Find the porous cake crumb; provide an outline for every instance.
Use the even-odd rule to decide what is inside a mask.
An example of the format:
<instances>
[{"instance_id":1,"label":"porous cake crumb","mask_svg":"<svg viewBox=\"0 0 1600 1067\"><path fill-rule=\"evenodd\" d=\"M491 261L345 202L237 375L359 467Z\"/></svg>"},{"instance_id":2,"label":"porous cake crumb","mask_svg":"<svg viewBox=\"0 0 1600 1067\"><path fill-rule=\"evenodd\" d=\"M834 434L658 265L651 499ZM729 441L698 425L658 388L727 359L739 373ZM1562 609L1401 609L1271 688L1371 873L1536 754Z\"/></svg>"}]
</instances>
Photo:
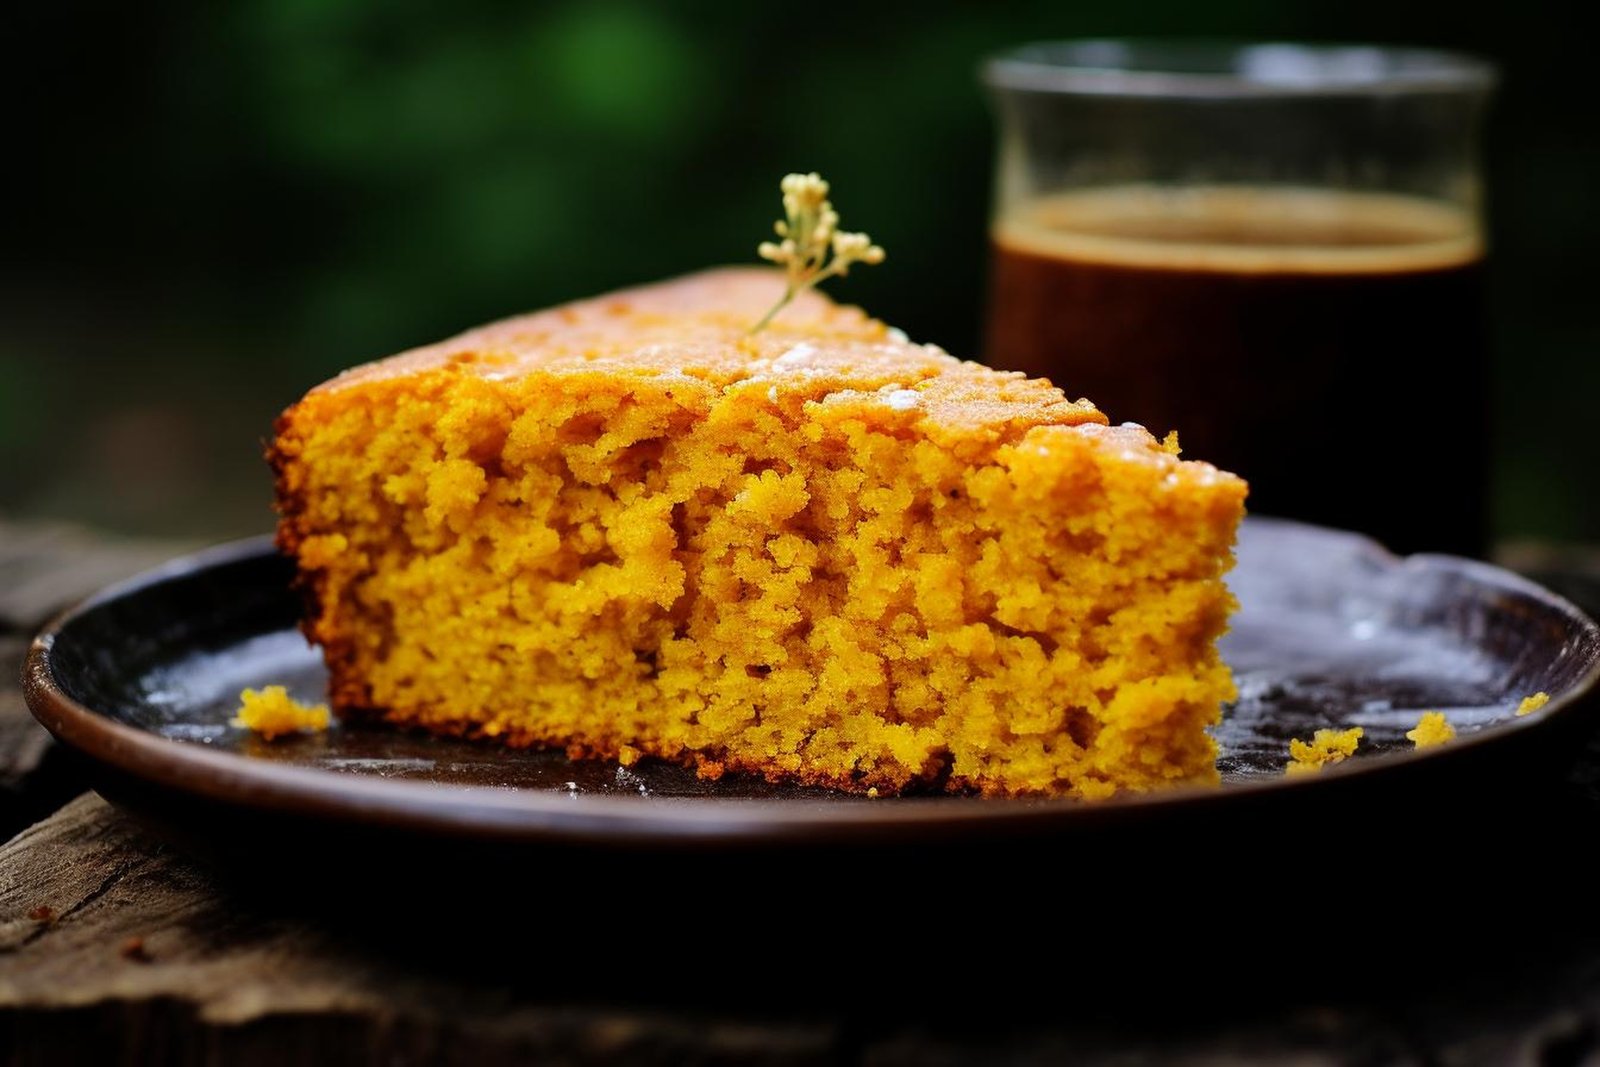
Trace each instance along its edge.
<instances>
[{"instance_id":1,"label":"porous cake crumb","mask_svg":"<svg viewBox=\"0 0 1600 1067\"><path fill-rule=\"evenodd\" d=\"M353 370L316 389L281 417L271 456L278 474L281 547L296 559L309 608L305 632L322 645L339 714L630 763L645 756L692 764L708 779L732 770L860 792L942 791L1104 797L1118 791L1218 781L1208 729L1235 690L1215 647L1234 602L1223 582L1246 490L1240 478L1178 456L1139 426L1113 426L1087 401L1070 399L1048 382L965 363L809 291L757 335L748 330L783 287L776 273L725 269L599 298L482 328L441 344Z\"/></svg>"},{"instance_id":2,"label":"porous cake crumb","mask_svg":"<svg viewBox=\"0 0 1600 1067\"><path fill-rule=\"evenodd\" d=\"M235 727L252 731L268 741L288 734L324 731L330 726L330 712L326 705L306 705L296 701L288 695L286 687L279 685L267 685L259 691L247 688L240 693L240 706L230 724Z\"/></svg>"},{"instance_id":3,"label":"porous cake crumb","mask_svg":"<svg viewBox=\"0 0 1600 1067\"><path fill-rule=\"evenodd\" d=\"M1416 726L1405 735L1418 749L1443 744L1456 738L1456 731L1441 711L1425 711L1421 716Z\"/></svg>"},{"instance_id":4,"label":"porous cake crumb","mask_svg":"<svg viewBox=\"0 0 1600 1067\"><path fill-rule=\"evenodd\" d=\"M1338 763L1353 755L1364 733L1362 727L1355 727L1345 730L1320 729L1316 731L1310 743L1291 738L1290 747L1291 760L1285 767L1286 773L1291 775L1319 772L1323 766Z\"/></svg>"}]
</instances>

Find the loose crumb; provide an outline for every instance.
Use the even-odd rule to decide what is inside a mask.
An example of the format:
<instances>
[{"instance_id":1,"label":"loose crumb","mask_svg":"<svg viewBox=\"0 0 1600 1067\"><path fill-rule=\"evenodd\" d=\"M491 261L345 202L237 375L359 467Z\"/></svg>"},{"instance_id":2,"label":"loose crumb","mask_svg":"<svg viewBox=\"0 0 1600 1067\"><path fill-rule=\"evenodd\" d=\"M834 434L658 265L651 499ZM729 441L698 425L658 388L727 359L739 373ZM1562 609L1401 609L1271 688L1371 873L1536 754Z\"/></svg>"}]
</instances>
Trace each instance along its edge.
<instances>
[{"instance_id":1,"label":"loose crumb","mask_svg":"<svg viewBox=\"0 0 1600 1067\"><path fill-rule=\"evenodd\" d=\"M1312 741L1308 743L1295 738L1289 743L1291 760L1285 767L1285 773L1291 775L1319 772L1324 765L1338 763L1354 754L1364 731L1360 726L1341 731L1324 729L1316 731Z\"/></svg>"},{"instance_id":2,"label":"loose crumb","mask_svg":"<svg viewBox=\"0 0 1600 1067\"><path fill-rule=\"evenodd\" d=\"M1414 728L1405 735L1418 749L1443 744L1456 738L1456 731L1440 711L1425 711Z\"/></svg>"},{"instance_id":3,"label":"loose crumb","mask_svg":"<svg viewBox=\"0 0 1600 1067\"><path fill-rule=\"evenodd\" d=\"M144 937L134 936L124 941L119 950L119 954L124 958L134 962L145 963L151 962L153 958L147 949Z\"/></svg>"},{"instance_id":4,"label":"loose crumb","mask_svg":"<svg viewBox=\"0 0 1600 1067\"><path fill-rule=\"evenodd\" d=\"M1525 716L1545 706L1550 699L1546 692L1541 691L1522 699L1516 711L1517 716Z\"/></svg>"},{"instance_id":5,"label":"loose crumb","mask_svg":"<svg viewBox=\"0 0 1600 1067\"><path fill-rule=\"evenodd\" d=\"M58 917L55 909L47 905L39 905L28 911L28 918L33 921L44 924L53 924Z\"/></svg>"},{"instance_id":6,"label":"loose crumb","mask_svg":"<svg viewBox=\"0 0 1600 1067\"><path fill-rule=\"evenodd\" d=\"M229 725L253 731L269 742L280 736L303 732L320 732L329 728L330 716L328 706L319 704L314 706L302 704L289 697L286 688L280 685L268 685L259 691L247 688L240 693L240 706Z\"/></svg>"}]
</instances>

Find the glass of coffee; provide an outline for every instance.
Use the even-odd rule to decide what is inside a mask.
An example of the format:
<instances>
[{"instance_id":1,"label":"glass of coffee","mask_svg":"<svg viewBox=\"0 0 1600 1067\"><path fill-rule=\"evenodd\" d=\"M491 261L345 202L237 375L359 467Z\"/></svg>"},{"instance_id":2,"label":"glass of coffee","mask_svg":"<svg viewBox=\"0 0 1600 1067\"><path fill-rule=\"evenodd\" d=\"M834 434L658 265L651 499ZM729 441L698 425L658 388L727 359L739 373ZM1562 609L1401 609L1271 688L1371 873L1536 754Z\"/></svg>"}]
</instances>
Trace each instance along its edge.
<instances>
[{"instance_id":1,"label":"glass of coffee","mask_svg":"<svg viewBox=\"0 0 1600 1067\"><path fill-rule=\"evenodd\" d=\"M1485 250L1478 131L1495 72L1483 61L1449 53L1376 47L1070 40L1030 45L989 60L983 72L999 116L999 148L984 356L992 365L1050 378L1074 397L1088 396L1115 421L1137 421L1159 435L1176 428L1185 454L1233 470L1251 482L1251 511L1360 530L1399 551L1481 552L1485 545L1488 405L1480 288Z\"/></svg>"}]
</instances>

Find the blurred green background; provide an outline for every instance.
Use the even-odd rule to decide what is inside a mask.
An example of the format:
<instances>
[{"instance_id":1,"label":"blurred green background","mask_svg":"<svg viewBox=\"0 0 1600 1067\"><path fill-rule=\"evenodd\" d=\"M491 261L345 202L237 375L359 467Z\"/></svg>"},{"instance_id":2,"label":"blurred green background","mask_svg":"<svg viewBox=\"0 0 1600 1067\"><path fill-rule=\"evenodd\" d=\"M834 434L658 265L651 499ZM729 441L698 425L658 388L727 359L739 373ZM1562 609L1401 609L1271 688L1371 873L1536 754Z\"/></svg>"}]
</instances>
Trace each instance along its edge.
<instances>
[{"instance_id":1,"label":"blurred green background","mask_svg":"<svg viewBox=\"0 0 1600 1067\"><path fill-rule=\"evenodd\" d=\"M402 0L252 0L111 5L66 1L12 10L4 65L8 203L0 310L0 517L56 516L128 531L220 538L269 528L271 484L259 454L275 413L336 370L523 309L722 262L750 260L777 209L776 180L785 170L818 169L833 181L846 226L865 228L891 251L891 264L833 284L835 294L960 354L975 354L982 302L992 126L974 72L984 53L1030 39L1093 35L1196 35L1397 42L1471 50L1498 60L1506 74L1490 128L1497 534L1600 542L1590 409L1600 390L1600 327L1593 279L1600 240L1600 146L1589 38L1572 26L1576 5L1545 0L1498 6L1363 0L960 3L944 0L823 8L738 3L427 4ZM1448 452L1451 427L1353 427Z\"/></svg>"}]
</instances>

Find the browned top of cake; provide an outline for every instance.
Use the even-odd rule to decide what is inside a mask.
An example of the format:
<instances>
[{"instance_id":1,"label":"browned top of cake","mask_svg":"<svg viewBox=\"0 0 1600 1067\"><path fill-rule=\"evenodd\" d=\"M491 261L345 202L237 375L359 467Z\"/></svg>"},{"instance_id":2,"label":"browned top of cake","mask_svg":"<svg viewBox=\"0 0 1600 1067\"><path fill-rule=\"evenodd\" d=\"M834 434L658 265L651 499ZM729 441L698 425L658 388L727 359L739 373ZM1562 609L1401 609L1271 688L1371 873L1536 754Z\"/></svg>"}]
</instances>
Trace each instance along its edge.
<instances>
[{"instance_id":1,"label":"browned top of cake","mask_svg":"<svg viewBox=\"0 0 1600 1067\"><path fill-rule=\"evenodd\" d=\"M725 268L606 295L476 328L451 339L348 370L314 390L312 396L445 369L490 380L514 380L543 375L591 375L683 379L687 385L718 390L754 387L831 404L870 402L917 413L950 427L1103 423L1107 420L1088 400L1072 401L1049 382L956 359L937 346L918 344L857 308L837 305L815 290L802 294L763 331L751 336L747 330L783 293L782 275L763 268Z\"/></svg>"}]
</instances>

